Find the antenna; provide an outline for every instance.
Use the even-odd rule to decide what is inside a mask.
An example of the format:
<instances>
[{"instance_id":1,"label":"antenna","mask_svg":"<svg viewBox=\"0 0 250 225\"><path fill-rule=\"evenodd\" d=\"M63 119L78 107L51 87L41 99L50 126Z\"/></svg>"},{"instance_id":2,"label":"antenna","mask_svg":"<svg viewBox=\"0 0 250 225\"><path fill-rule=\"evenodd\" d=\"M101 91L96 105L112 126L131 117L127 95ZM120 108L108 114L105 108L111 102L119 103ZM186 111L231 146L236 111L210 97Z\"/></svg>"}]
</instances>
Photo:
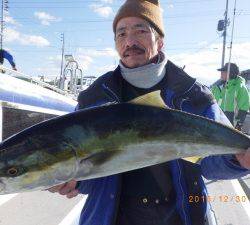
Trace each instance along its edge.
<instances>
[{"instance_id":1,"label":"antenna","mask_svg":"<svg viewBox=\"0 0 250 225\"><path fill-rule=\"evenodd\" d=\"M64 50L65 40L64 33L61 34L62 47L62 51L61 62L61 66L60 77L59 88L63 89L64 88L64 84L65 78L63 72L64 56Z\"/></svg>"},{"instance_id":2,"label":"antenna","mask_svg":"<svg viewBox=\"0 0 250 225\"><path fill-rule=\"evenodd\" d=\"M2 51L3 47L3 39L4 23L4 11L8 11L8 0L2 0L1 9L1 27L0 42L0 48Z\"/></svg>"}]
</instances>

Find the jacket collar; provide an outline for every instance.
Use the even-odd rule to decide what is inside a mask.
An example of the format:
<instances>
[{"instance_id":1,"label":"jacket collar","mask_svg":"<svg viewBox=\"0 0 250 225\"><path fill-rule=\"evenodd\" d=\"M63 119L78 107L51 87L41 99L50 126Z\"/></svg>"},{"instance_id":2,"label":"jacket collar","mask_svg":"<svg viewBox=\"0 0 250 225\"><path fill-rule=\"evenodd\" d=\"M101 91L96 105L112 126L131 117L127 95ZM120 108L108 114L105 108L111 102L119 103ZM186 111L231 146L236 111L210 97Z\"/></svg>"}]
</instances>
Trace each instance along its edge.
<instances>
[{"instance_id":1,"label":"jacket collar","mask_svg":"<svg viewBox=\"0 0 250 225\"><path fill-rule=\"evenodd\" d=\"M191 77L185 72L170 61L168 59L168 63L166 65L166 75L164 76L167 76L167 88L173 91L177 95L181 95L187 92L192 88L196 81L196 79Z\"/></svg>"},{"instance_id":2,"label":"jacket collar","mask_svg":"<svg viewBox=\"0 0 250 225\"><path fill-rule=\"evenodd\" d=\"M197 80L191 77L185 72L180 68L178 67L169 60L168 61L166 65L166 73L164 79L167 88L174 92L177 95L181 95L187 92L192 88L196 81ZM122 84L123 80L120 69L119 65L114 71L110 77L105 81L105 85L115 93L118 97L122 95Z\"/></svg>"}]
</instances>

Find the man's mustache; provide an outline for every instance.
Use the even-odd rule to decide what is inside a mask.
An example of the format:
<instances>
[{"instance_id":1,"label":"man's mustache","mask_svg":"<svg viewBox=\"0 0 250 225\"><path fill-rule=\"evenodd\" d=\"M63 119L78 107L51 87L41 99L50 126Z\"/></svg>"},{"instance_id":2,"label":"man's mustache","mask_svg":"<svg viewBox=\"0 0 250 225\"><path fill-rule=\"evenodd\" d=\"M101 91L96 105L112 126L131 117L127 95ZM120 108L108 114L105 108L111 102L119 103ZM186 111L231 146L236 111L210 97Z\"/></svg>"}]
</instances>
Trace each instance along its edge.
<instances>
[{"instance_id":1,"label":"man's mustache","mask_svg":"<svg viewBox=\"0 0 250 225\"><path fill-rule=\"evenodd\" d=\"M141 53L145 53L145 50L142 48L135 45L133 45L133 46L126 49L123 55L124 57L128 56L130 52L136 51L140 54Z\"/></svg>"}]
</instances>

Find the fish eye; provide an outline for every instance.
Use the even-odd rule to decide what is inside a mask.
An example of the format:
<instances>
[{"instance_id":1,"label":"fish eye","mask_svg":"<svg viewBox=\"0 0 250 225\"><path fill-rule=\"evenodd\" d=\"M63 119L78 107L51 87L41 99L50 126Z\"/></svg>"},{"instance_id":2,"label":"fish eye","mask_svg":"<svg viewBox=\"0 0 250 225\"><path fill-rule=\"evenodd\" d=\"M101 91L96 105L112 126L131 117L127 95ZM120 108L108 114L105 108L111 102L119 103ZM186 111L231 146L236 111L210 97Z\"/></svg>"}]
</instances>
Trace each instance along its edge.
<instances>
[{"instance_id":1,"label":"fish eye","mask_svg":"<svg viewBox=\"0 0 250 225\"><path fill-rule=\"evenodd\" d=\"M10 177L14 177L19 175L21 171L19 168L15 167L11 167L9 168L8 168L6 172L8 176L9 175Z\"/></svg>"},{"instance_id":2,"label":"fish eye","mask_svg":"<svg viewBox=\"0 0 250 225\"><path fill-rule=\"evenodd\" d=\"M13 167L11 168L10 168L7 170L7 174L11 176L14 176L18 174L18 169L14 167Z\"/></svg>"}]
</instances>

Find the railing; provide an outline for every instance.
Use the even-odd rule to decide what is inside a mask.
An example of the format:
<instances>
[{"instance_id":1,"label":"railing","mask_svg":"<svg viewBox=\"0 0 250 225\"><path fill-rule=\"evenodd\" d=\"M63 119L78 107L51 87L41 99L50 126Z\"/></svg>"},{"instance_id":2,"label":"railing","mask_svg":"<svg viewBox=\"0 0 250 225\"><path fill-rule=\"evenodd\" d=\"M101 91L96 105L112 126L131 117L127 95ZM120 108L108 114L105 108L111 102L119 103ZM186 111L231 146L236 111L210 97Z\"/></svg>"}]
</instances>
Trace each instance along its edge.
<instances>
[{"instance_id":1,"label":"railing","mask_svg":"<svg viewBox=\"0 0 250 225\"><path fill-rule=\"evenodd\" d=\"M21 79L25 79L28 82L34 83L38 85L49 89L54 91L58 93L69 97L74 97L71 95L66 91L60 89L54 86L40 80L39 79L25 74L0 65L0 72L4 73L13 77Z\"/></svg>"}]
</instances>

